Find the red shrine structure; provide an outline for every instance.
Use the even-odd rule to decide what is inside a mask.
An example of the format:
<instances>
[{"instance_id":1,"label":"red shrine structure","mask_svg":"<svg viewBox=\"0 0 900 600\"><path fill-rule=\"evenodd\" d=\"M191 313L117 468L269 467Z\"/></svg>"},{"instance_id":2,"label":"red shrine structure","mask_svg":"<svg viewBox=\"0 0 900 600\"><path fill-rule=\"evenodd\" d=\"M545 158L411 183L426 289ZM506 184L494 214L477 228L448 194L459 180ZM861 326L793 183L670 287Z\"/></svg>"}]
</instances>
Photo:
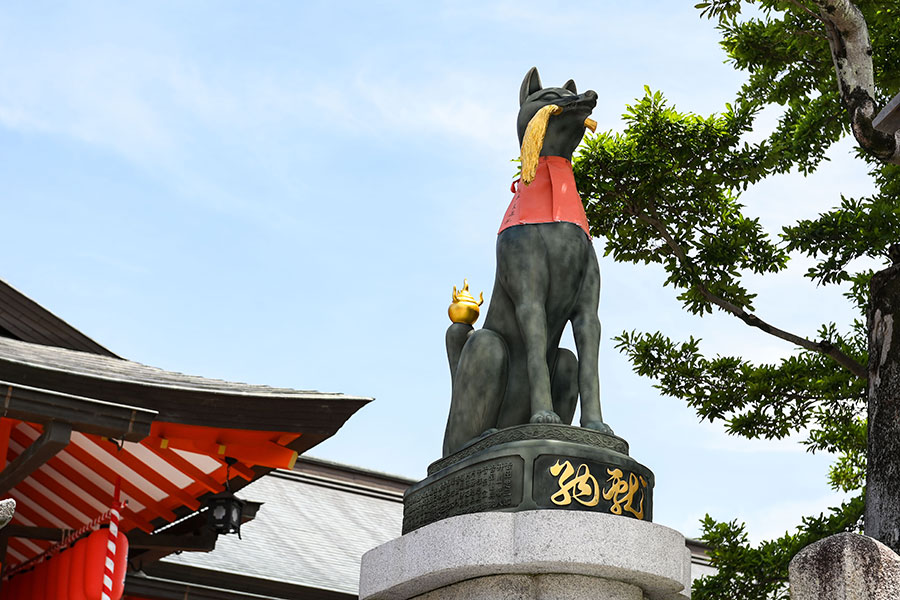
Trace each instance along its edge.
<instances>
[{"instance_id":1,"label":"red shrine structure","mask_svg":"<svg viewBox=\"0 0 900 600\"><path fill-rule=\"evenodd\" d=\"M255 518L265 498L240 501L233 493L275 469L293 469L299 455L329 437L372 398L235 383L160 370L119 357L0 280L0 460L0 498L13 498L17 505L12 522L0 530L0 600L121 600L126 572L139 573L174 552L210 552L221 534L238 532L241 524ZM150 596L131 596L127 600L157 600Z\"/></svg>"}]
</instances>

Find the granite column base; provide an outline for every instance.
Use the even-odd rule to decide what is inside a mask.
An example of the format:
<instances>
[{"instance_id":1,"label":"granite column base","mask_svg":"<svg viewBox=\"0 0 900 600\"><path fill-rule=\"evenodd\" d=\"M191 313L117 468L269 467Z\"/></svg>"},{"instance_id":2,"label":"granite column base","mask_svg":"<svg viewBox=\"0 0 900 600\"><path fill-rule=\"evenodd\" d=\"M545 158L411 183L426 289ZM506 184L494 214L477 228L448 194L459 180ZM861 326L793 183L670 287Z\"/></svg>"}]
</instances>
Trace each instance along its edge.
<instances>
[{"instance_id":1,"label":"granite column base","mask_svg":"<svg viewBox=\"0 0 900 600\"><path fill-rule=\"evenodd\" d=\"M490 512L456 516L422 527L369 551L362 558L359 599L366 600L678 600L689 598L690 554L680 533L656 524L613 515L580 511L536 510L519 512Z\"/></svg>"},{"instance_id":2,"label":"granite column base","mask_svg":"<svg viewBox=\"0 0 900 600\"><path fill-rule=\"evenodd\" d=\"M441 588L415 597L418 600L620 600L642 600L643 596L640 588L634 585L593 577L569 574L548 574L546 575L499 575L475 578Z\"/></svg>"}]
</instances>

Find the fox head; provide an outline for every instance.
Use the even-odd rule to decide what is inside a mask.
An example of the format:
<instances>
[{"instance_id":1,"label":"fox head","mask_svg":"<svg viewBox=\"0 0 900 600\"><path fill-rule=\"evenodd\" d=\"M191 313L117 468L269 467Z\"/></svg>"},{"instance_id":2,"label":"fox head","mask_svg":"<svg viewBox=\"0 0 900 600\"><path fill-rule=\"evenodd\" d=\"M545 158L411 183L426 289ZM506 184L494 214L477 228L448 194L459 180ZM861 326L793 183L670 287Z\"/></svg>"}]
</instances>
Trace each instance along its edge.
<instances>
[{"instance_id":1,"label":"fox head","mask_svg":"<svg viewBox=\"0 0 900 600\"><path fill-rule=\"evenodd\" d=\"M570 79L561 87L543 88L537 68L533 66L525 76L520 89L520 107L517 123L519 143L522 145L529 124L542 108L551 105L557 105L561 110L549 117L539 156L560 156L570 160L574 151L582 140L587 125L586 120L596 106L598 95L592 89L578 95L574 81Z\"/></svg>"}]
</instances>

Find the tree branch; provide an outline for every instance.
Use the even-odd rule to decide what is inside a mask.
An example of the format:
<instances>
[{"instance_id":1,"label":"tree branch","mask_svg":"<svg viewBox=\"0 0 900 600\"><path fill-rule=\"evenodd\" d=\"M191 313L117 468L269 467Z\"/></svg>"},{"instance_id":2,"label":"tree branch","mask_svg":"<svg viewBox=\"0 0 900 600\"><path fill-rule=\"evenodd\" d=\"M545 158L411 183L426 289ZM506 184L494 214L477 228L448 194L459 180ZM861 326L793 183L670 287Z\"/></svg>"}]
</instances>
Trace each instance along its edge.
<instances>
[{"instance_id":1,"label":"tree branch","mask_svg":"<svg viewBox=\"0 0 900 600\"><path fill-rule=\"evenodd\" d=\"M757 328L769 334L808 350L820 353L831 358L856 376L864 380L868 377L865 366L861 364L826 340L814 342L774 326L731 302L714 294L701 282L697 281L694 285L708 301L737 317L749 326ZM632 208L630 212L640 220L651 226L664 240L678 260L682 267L689 268L693 267L692 261L678 242L674 239L660 220L649 215L644 212Z\"/></svg>"},{"instance_id":2,"label":"tree branch","mask_svg":"<svg viewBox=\"0 0 900 600\"><path fill-rule=\"evenodd\" d=\"M820 40L827 40L827 35L821 32L802 29L796 29L793 33L797 35L802 35ZM809 66L816 64L813 61L801 59L801 61Z\"/></svg>"},{"instance_id":3,"label":"tree branch","mask_svg":"<svg viewBox=\"0 0 900 600\"><path fill-rule=\"evenodd\" d=\"M823 18L818 14L797 0L786 0L791 4L795 6L804 12L808 13L809 15L818 20L824 22Z\"/></svg>"},{"instance_id":4,"label":"tree branch","mask_svg":"<svg viewBox=\"0 0 900 600\"><path fill-rule=\"evenodd\" d=\"M877 113L875 94L874 72L871 55L872 49L865 19L858 7L850 0L811 0L818 7L820 20L824 23L837 78L841 98L849 114L853 134L862 149L885 163L900 164L900 132L888 133L875 129L872 122Z\"/></svg>"}]
</instances>

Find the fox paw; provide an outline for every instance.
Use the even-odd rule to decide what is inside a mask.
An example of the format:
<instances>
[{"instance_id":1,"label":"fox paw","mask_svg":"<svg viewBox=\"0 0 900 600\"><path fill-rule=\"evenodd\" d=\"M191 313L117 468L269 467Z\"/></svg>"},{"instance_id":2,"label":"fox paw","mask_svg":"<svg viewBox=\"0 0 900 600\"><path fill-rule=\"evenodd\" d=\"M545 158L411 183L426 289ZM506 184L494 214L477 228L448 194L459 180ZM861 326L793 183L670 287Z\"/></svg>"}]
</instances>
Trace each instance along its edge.
<instances>
[{"instance_id":1,"label":"fox paw","mask_svg":"<svg viewBox=\"0 0 900 600\"><path fill-rule=\"evenodd\" d=\"M556 424L561 423L561 419L555 412L547 410L542 410L531 416L530 423L535 424Z\"/></svg>"},{"instance_id":2,"label":"fox paw","mask_svg":"<svg viewBox=\"0 0 900 600\"><path fill-rule=\"evenodd\" d=\"M608 425L601 421L592 421L583 425L583 427L589 429L597 431L601 433L610 435L614 435L613 431Z\"/></svg>"}]
</instances>

